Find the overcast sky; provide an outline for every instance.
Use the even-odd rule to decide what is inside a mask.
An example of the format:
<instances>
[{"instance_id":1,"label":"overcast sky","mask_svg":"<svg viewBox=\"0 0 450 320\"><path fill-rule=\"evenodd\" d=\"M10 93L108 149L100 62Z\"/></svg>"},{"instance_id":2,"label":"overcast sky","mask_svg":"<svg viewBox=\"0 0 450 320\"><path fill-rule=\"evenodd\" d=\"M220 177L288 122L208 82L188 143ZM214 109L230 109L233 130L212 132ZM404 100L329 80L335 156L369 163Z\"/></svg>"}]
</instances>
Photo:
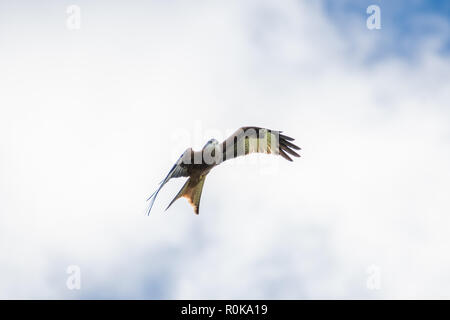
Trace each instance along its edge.
<instances>
[{"instance_id":1,"label":"overcast sky","mask_svg":"<svg viewBox=\"0 0 450 320\"><path fill-rule=\"evenodd\" d=\"M262 298L272 299L347 298L449 298L450 286L450 63L450 7L447 1L329 1L136 1L80 1L0 1L0 298L135 298L139 299ZM150 216L145 216L146 199L187 147L200 148L212 137L221 140L240 126L253 125L284 131L302 147L302 158L290 163L280 157L256 155L223 163L207 176L197 217L184 198L163 212L184 182L182 178L171 181L160 193ZM375 3L381 9L381 29L368 30L366 8ZM80 290L67 288L68 266L77 266L82 274Z\"/></svg>"}]
</instances>

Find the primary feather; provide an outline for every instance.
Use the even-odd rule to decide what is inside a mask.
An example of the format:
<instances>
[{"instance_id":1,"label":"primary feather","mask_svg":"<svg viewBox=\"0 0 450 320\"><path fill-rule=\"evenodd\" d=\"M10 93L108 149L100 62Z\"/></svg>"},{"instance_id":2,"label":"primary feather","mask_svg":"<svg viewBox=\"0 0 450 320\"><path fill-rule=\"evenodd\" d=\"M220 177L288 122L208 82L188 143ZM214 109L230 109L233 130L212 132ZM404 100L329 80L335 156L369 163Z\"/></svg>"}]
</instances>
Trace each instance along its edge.
<instances>
[{"instance_id":1,"label":"primary feather","mask_svg":"<svg viewBox=\"0 0 450 320\"><path fill-rule=\"evenodd\" d=\"M163 180L157 190L146 200L150 201L147 213L149 214L151 210L157 195L161 189L171 178L184 177L190 177L182 188L170 203L166 210L179 198L185 197L193 207L196 214L199 214L199 204L205 178L212 168L224 161L253 153L262 153L279 155L289 161L293 161L290 156L297 157L301 156L294 150L302 150L293 143L294 139L288 136L282 134L282 131L277 131L259 127L241 127L224 141L220 144L214 139L209 140L202 150L195 152L190 148L183 153ZM206 161L205 157L205 153L210 153L214 161Z\"/></svg>"}]
</instances>

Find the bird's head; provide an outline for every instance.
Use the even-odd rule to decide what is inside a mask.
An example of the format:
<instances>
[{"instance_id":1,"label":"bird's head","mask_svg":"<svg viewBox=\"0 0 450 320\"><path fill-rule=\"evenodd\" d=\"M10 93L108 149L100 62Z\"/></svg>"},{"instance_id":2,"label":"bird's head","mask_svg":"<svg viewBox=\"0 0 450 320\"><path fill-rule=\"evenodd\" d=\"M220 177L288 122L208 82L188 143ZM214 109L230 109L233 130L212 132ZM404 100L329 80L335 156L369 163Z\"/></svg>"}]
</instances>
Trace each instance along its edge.
<instances>
[{"instance_id":1,"label":"bird's head","mask_svg":"<svg viewBox=\"0 0 450 320\"><path fill-rule=\"evenodd\" d=\"M203 148L203 150L208 149L206 148L210 149L209 148L213 149L220 143L215 139L210 139L205 145Z\"/></svg>"}]
</instances>

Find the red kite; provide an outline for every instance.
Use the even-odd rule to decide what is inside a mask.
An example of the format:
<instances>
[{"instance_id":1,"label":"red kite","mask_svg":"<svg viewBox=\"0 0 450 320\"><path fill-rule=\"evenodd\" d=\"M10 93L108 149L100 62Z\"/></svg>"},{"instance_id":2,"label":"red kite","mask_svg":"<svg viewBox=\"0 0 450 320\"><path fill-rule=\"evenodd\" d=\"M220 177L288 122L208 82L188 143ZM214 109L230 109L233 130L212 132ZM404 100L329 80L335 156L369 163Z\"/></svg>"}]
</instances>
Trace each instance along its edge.
<instances>
[{"instance_id":1,"label":"red kite","mask_svg":"<svg viewBox=\"0 0 450 320\"><path fill-rule=\"evenodd\" d=\"M166 210L179 198L185 197L193 207L196 214L199 214L199 203L206 175L210 172L210 170L222 162L242 155L246 155L252 153L263 153L279 155L289 161L293 161L289 156L301 157L294 150L300 150L300 148L291 142L295 140L280 133L283 131L277 131L256 127L242 127L220 144L217 140L212 139L207 142L201 151L194 151L189 147L180 157L166 176L161 182L159 188L146 200L150 202L148 212L149 214L157 195L163 186L172 178L185 177L190 177L172 201L171 201Z\"/></svg>"}]
</instances>

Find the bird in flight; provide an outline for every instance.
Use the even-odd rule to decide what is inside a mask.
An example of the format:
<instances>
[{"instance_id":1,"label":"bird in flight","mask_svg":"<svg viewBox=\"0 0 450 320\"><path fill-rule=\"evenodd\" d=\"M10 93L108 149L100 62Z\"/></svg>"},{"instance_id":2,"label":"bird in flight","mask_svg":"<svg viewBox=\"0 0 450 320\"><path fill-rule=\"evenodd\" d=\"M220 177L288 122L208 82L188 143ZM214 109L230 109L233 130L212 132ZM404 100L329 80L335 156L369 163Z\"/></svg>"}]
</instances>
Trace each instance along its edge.
<instances>
[{"instance_id":1,"label":"bird in flight","mask_svg":"<svg viewBox=\"0 0 450 320\"><path fill-rule=\"evenodd\" d=\"M253 153L262 153L279 155L289 161L293 161L290 156L300 157L300 155L293 150L300 150L300 148L291 142L295 139L282 134L282 131L276 131L264 128L256 127L241 127L229 137L221 143L214 139L209 140L201 151L195 151L191 148L186 149L173 166L167 175L160 183L158 188L147 200L149 203L147 214L149 215L157 195L163 186L172 178L185 177L189 178L175 197L169 204L166 210L178 199L182 197L186 198L193 207L195 214L199 214L199 207L200 199L206 175L210 172L210 170L224 161Z\"/></svg>"}]
</instances>

